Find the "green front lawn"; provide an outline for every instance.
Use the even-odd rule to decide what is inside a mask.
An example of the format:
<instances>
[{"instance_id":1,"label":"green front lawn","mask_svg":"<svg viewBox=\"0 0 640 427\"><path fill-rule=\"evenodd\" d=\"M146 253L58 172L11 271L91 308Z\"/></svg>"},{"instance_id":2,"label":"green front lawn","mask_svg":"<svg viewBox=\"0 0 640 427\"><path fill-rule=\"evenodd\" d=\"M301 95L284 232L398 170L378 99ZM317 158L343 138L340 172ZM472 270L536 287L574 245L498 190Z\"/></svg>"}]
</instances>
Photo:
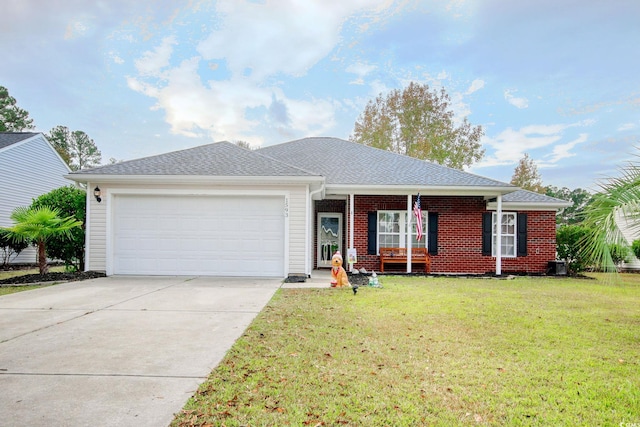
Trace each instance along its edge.
<instances>
[{"instance_id":1,"label":"green front lawn","mask_svg":"<svg viewBox=\"0 0 640 427\"><path fill-rule=\"evenodd\" d=\"M0 296L24 291L36 289L48 286L51 286L51 283L46 285L40 285L18 286L0 286ZM14 277L30 274L38 274L39 272L38 268L34 268L30 269L8 270L0 270L0 280L2 280ZM50 272L61 272L65 271L65 266L56 266L54 267L50 267Z\"/></svg>"},{"instance_id":2,"label":"green front lawn","mask_svg":"<svg viewBox=\"0 0 640 427\"><path fill-rule=\"evenodd\" d=\"M40 285L18 286L0 286L0 296L25 291L41 288L49 286L52 286L52 284L49 284L45 285Z\"/></svg>"},{"instance_id":3,"label":"green front lawn","mask_svg":"<svg viewBox=\"0 0 640 427\"><path fill-rule=\"evenodd\" d=\"M39 268L24 268L26 269L4 270L0 270L0 280L2 280L23 275L32 274L39 274ZM50 272L64 272L66 267L62 266L51 266L49 269Z\"/></svg>"},{"instance_id":4,"label":"green front lawn","mask_svg":"<svg viewBox=\"0 0 640 427\"><path fill-rule=\"evenodd\" d=\"M383 288L361 288L357 295L345 289L281 289L173 421L173 426L333 426L502 425L547 426L552 425L617 426L623 423L640 423L640 275L625 274L616 281L562 278L520 277L513 280L450 278L382 277Z\"/></svg>"}]
</instances>

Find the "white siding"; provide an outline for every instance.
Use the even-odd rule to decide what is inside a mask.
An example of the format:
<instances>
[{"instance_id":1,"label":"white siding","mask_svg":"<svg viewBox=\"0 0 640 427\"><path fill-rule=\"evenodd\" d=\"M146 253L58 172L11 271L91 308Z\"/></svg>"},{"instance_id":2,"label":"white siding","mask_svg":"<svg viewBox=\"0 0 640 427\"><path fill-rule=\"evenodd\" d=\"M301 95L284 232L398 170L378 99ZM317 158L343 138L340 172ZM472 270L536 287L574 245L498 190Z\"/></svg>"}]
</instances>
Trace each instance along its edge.
<instances>
[{"instance_id":1,"label":"white siding","mask_svg":"<svg viewBox=\"0 0 640 427\"><path fill-rule=\"evenodd\" d=\"M290 268L289 273L295 275L303 275L307 273L305 269L306 243L306 239L308 234L306 228L307 220L306 205L306 196L307 194L306 187L290 188L290 211L289 228L290 226L289 241L290 248L289 257L289 264Z\"/></svg>"},{"instance_id":2,"label":"white siding","mask_svg":"<svg viewBox=\"0 0 640 427\"><path fill-rule=\"evenodd\" d=\"M102 202L98 203L93 195L93 189L96 185L88 182L87 186L88 190L88 199L87 216L85 270L106 271L106 239L107 217L107 206L109 202L106 196L107 186L101 185Z\"/></svg>"},{"instance_id":3,"label":"white siding","mask_svg":"<svg viewBox=\"0 0 640 427\"><path fill-rule=\"evenodd\" d=\"M622 234L630 246L634 240L640 239L640 234L636 228L634 229L633 225L623 216L621 212L616 213L615 221L620 229ZM640 270L640 260L634 256L632 256L629 263L625 262L624 261L623 266L624 269L633 270Z\"/></svg>"},{"instance_id":4,"label":"white siding","mask_svg":"<svg viewBox=\"0 0 640 427\"><path fill-rule=\"evenodd\" d=\"M98 204L94 197L90 197L88 210L90 218L87 236L87 257L86 270L107 271L107 230L112 228L109 223L113 220L113 214L110 207L112 201L110 193L121 191L158 194L164 191L171 192L218 192L231 191L235 192L250 191L258 192L262 191L287 193L289 197L289 211L288 270L284 274L303 274L305 269L306 207L306 185L285 185L281 186L271 185L267 186L257 185L229 185L203 186L169 185L162 186L152 185L142 186L102 183L98 183L102 196L102 202ZM92 190L97 184L89 182L87 187ZM251 209L250 204L246 208Z\"/></svg>"},{"instance_id":5,"label":"white siding","mask_svg":"<svg viewBox=\"0 0 640 427\"><path fill-rule=\"evenodd\" d=\"M15 208L21 206L29 206L35 198L57 188L69 185L76 185L73 181L67 180L63 176L69 173L69 169L64 162L41 134L4 148L0 152L0 168L2 179L0 179L0 226L6 227L13 225L10 216ZM18 263L36 263L36 250L31 248L24 251L13 262Z\"/></svg>"}]
</instances>

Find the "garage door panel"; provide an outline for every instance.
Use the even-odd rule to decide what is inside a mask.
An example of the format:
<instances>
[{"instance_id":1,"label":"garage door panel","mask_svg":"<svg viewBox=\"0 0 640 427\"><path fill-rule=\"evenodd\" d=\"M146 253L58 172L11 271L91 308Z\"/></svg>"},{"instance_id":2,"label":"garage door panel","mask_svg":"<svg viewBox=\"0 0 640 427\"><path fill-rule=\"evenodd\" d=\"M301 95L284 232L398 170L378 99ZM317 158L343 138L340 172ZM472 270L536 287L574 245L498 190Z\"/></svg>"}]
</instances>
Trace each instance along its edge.
<instances>
[{"instance_id":1,"label":"garage door panel","mask_svg":"<svg viewBox=\"0 0 640 427\"><path fill-rule=\"evenodd\" d=\"M234 276L244 275L275 276L284 276L284 197L148 196L116 195L114 199L113 252L113 268L115 274L223 275Z\"/></svg>"}]
</instances>

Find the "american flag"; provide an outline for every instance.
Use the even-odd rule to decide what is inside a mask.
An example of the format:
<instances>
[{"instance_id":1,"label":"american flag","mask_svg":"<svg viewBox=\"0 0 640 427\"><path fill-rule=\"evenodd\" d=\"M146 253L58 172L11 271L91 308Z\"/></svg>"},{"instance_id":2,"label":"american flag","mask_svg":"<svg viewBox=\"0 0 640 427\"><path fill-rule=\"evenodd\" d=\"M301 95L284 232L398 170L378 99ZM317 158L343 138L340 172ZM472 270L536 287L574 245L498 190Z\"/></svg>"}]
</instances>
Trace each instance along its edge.
<instances>
[{"instance_id":1,"label":"american flag","mask_svg":"<svg viewBox=\"0 0 640 427\"><path fill-rule=\"evenodd\" d=\"M422 214L421 209L420 194L418 193L416 201L415 200L413 211L416 218L416 222L417 240L420 241L423 235L422 224Z\"/></svg>"}]
</instances>

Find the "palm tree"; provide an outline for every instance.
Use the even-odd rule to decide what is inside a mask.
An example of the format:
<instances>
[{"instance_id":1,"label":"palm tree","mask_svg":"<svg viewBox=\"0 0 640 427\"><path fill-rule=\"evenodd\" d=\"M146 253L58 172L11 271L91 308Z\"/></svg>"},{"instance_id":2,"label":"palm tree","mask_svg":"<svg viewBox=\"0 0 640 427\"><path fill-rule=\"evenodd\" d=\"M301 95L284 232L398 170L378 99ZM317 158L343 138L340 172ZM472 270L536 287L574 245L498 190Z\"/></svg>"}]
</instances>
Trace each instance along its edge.
<instances>
[{"instance_id":1,"label":"palm tree","mask_svg":"<svg viewBox=\"0 0 640 427\"><path fill-rule=\"evenodd\" d=\"M36 208L22 207L17 208L11 213L11 218L14 222L14 227L4 228L13 238L23 241L35 241L38 248L38 262L40 275L48 273L45 244L50 237L58 235L65 235L70 236L70 230L76 227L80 227L83 223L72 217L60 218L58 209L54 209L44 206Z\"/></svg>"},{"instance_id":2,"label":"palm tree","mask_svg":"<svg viewBox=\"0 0 640 427\"><path fill-rule=\"evenodd\" d=\"M626 221L630 228L635 231L640 230L640 164L629 163L622 171L622 175L617 178L611 178L607 181L600 184L602 190L593 196L591 203L584 208L585 221L582 223L589 228L590 232L583 241L585 253L594 265L605 271L613 272L618 270L613 255L618 245L624 247L630 247L631 243L626 241L620 228L620 220Z\"/></svg>"}]
</instances>

